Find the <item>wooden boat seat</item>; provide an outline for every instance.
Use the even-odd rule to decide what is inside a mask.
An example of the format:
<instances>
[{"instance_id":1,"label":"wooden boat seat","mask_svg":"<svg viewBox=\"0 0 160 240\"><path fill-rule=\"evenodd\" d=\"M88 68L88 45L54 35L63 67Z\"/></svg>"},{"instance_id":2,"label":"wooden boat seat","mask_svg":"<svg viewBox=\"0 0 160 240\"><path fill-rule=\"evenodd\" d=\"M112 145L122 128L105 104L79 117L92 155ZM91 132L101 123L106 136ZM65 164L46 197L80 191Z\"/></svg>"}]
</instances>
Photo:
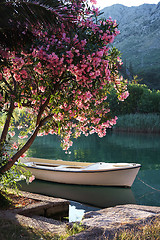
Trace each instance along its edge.
<instances>
[{"instance_id":1,"label":"wooden boat seat","mask_svg":"<svg viewBox=\"0 0 160 240\"><path fill-rule=\"evenodd\" d=\"M56 167L63 166L59 164L45 163L37 162L33 162L32 165L39 166L52 167Z\"/></svg>"},{"instance_id":2,"label":"wooden boat seat","mask_svg":"<svg viewBox=\"0 0 160 240\"><path fill-rule=\"evenodd\" d=\"M50 167L58 169L56 170L65 169L81 169L85 168L85 166L81 166L71 165L63 165L59 164L45 163L38 162L34 162L33 161L32 166L34 165L37 166Z\"/></svg>"}]
</instances>

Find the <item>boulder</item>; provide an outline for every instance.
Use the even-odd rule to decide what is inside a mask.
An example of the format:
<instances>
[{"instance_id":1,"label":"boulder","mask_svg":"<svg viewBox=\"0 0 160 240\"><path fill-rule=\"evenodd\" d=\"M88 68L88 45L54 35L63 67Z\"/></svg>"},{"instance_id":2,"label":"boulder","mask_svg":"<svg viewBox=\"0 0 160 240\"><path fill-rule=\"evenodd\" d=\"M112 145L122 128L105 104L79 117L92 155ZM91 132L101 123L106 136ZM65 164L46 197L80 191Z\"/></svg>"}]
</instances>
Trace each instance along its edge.
<instances>
[{"instance_id":1,"label":"boulder","mask_svg":"<svg viewBox=\"0 0 160 240\"><path fill-rule=\"evenodd\" d=\"M130 228L131 228L135 227L139 225L143 225L153 220L157 217L160 217L160 207L145 206L128 204L129 205L122 205L114 207L103 209L98 211L94 211L86 213L83 218L82 223L86 228L87 226L87 230L75 236L69 237L68 240L83 240L81 239L88 240L86 239L95 240L112 239L116 232Z\"/></svg>"}]
</instances>

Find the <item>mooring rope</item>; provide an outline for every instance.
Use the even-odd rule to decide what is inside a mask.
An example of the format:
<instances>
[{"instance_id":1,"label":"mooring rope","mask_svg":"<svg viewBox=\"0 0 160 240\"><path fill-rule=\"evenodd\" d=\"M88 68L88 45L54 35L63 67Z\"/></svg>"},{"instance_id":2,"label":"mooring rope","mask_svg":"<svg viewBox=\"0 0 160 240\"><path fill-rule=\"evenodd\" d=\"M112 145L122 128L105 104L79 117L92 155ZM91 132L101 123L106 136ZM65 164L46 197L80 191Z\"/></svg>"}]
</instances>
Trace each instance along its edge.
<instances>
[{"instance_id":1,"label":"mooring rope","mask_svg":"<svg viewBox=\"0 0 160 240\"><path fill-rule=\"evenodd\" d=\"M146 183L141 179L138 177L136 178L143 183L143 184L152 189L156 191L160 192L160 190L153 187Z\"/></svg>"}]
</instances>

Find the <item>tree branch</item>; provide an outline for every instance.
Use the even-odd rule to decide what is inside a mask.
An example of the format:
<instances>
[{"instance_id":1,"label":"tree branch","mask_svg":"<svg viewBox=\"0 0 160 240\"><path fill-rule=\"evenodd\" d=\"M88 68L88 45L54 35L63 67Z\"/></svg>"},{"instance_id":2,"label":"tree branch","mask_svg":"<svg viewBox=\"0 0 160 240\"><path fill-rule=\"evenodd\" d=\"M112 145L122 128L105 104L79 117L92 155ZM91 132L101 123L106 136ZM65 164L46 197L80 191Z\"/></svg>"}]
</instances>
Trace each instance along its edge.
<instances>
[{"instance_id":1,"label":"tree branch","mask_svg":"<svg viewBox=\"0 0 160 240\"><path fill-rule=\"evenodd\" d=\"M0 175L4 173L10 169L18 159L18 158L22 156L22 154L26 152L30 147L34 141L37 135L40 128L44 125L47 120L53 116L54 115L50 115L46 117L40 121L40 122L31 136L25 144L11 159L12 161L7 162L4 166L0 168Z\"/></svg>"},{"instance_id":2,"label":"tree branch","mask_svg":"<svg viewBox=\"0 0 160 240\"><path fill-rule=\"evenodd\" d=\"M49 94L49 95L45 102L40 108L40 110L38 114L37 118L36 127L40 122L41 116L45 109L49 103L51 96L51 94ZM55 94L55 93L58 88L59 84L58 82L55 86L54 91L53 89L52 95Z\"/></svg>"},{"instance_id":3,"label":"tree branch","mask_svg":"<svg viewBox=\"0 0 160 240\"><path fill-rule=\"evenodd\" d=\"M37 127L40 123L41 118L42 114L47 106L49 102L50 98L50 95L45 102L40 108L40 110L37 117L36 125Z\"/></svg>"},{"instance_id":4,"label":"tree branch","mask_svg":"<svg viewBox=\"0 0 160 240\"><path fill-rule=\"evenodd\" d=\"M7 86L11 93L13 93L13 91L11 87L8 82L7 82L5 78L3 78L3 80ZM5 88L5 90L6 90L6 89Z\"/></svg>"},{"instance_id":5,"label":"tree branch","mask_svg":"<svg viewBox=\"0 0 160 240\"><path fill-rule=\"evenodd\" d=\"M8 131L12 115L14 108L14 102L11 100L10 106L7 116L5 124L1 135L0 144L4 141L6 140L6 138Z\"/></svg>"}]
</instances>

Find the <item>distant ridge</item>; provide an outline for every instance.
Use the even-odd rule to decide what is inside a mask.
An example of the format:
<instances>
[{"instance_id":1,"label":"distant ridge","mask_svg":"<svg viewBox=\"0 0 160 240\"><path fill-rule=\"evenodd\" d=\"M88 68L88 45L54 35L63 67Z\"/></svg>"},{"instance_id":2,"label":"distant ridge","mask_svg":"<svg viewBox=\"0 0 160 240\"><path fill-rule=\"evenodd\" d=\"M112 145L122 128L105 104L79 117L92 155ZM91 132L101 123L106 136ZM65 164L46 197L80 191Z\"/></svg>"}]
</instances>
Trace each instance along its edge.
<instances>
[{"instance_id":1,"label":"distant ridge","mask_svg":"<svg viewBox=\"0 0 160 240\"><path fill-rule=\"evenodd\" d=\"M142 78L143 78L145 83L151 88L160 89L160 2L157 4L144 4L137 7L127 7L120 4L116 4L105 8L100 11L105 13L100 16L107 18L110 16L114 19L116 19L119 25L120 35L116 37L114 45L120 50L122 54L122 58L124 62L125 73L126 75L128 71L128 78L132 75L137 75Z\"/></svg>"}]
</instances>

